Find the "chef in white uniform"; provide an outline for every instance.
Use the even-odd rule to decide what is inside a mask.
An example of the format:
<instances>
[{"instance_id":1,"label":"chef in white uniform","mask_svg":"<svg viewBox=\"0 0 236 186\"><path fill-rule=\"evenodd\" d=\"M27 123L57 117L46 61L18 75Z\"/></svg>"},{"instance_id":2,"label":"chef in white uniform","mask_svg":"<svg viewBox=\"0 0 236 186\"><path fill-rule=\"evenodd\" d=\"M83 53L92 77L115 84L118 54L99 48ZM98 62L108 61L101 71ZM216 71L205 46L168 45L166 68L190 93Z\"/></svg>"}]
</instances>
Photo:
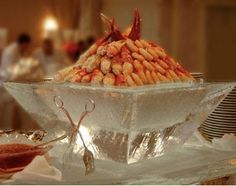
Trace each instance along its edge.
<instances>
[{"instance_id":1,"label":"chef in white uniform","mask_svg":"<svg viewBox=\"0 0 236 186\"><path fill-rule=\"evenodd\" d=\"M25 57L29 56L30 52L30 49L31 39L29 35L25 33L22 33L18 38L16 42L12 43L6 47L3 51L1 61L1 67L3 71L7 69L8 67L13 65L17 63L22 57Z\"/></svg>"}]
</instances>

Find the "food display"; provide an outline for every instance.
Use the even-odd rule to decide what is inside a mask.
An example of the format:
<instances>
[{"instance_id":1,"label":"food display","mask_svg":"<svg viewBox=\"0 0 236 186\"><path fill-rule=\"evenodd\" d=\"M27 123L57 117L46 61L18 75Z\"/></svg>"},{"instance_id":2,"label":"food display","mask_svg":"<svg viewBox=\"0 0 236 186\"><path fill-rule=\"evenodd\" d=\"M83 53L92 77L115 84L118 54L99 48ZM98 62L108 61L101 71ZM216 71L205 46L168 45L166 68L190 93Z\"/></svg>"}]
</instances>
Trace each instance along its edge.
<instances>
[{"instance_id":1,"label":"food display","mask_svg":"<svg viewBox=\"0 0 236 186\"><path fill-rule=\"evenodd\" d=\"M73 140L68 142L69 146L66 152L62 150L63 157L67 157L62 162L71 162L71 155L78 151L84 158L84 163L87 174L95 170L94 159L115 161L130 164L144 160L161 156L172 150L177 149L190 137L199 126L201 122L215 107L220 102L223 95L230 91L234 84L228 83L217 84L199 83L177 62L172 58L158 45L140 38L140 16L137 9L134 13L134 22L129 32L121 33L113 21L102 15L102 18L110 28L106 36L96 41L79 59L74 65L61 70L54 76L53 80L36 83L4 83L5 87L21 105L40 125L47 132L59 136L60 132L73 131L70 135ZM91 116L87 117L82 124L75 125L73 121L80 123L83 115L90 106L84 110L83 106L87 104L90 99L96 107ZM68 120L73 128L68 130ZM82 117L78 119L78 113L82 113ZM68 112L64 112L66 107Z\"/></svg>"},{"instance_id":2,"label":"food display","mask_svg":"<svg viewBox=\"0 0 236 186\"><path fill-rule=\"evenodd\" d=\"M155 84L163 82L180 82L193 81L192 76L177 62L171 57L167 55L163 49L158 45L140 38L140 23L141 21L139 12L135 9L133 26L128 34L122 34L114 23L114 19L110 20L102 14L103 20L109 25L110 31L106 36L96 41L79 59L75 65L62 70L54 77L55 81L64 81L80 83L87 83L116 86L137 86L149 84Z\"/></svg>"},{"instance_id":3,"label":"food display","mask_svg":"<svg viewBox=\"0 0 236 186\"><path fill-rule=\"evenodd\" d=\"M140 16L136 9L133 26L130 31L122 34L114 23L114 19L111 20L102 15L103 20L110 27L106 36L96 41L79 59L77 63L58 72L52 80L34 83L20 83L12 82L4 83L4 86L9 92L34 119L39 123L40 127L55 137L60 136L62 132L69 133L67 140L63 140L59 145L66 144L66 149L58 147L59 152L57 154L62 162L69 166L79 165L79 159L78 154L82 155L87 174L94 172L95 166L99 168L99 162L94 163L95 160L107 160L127 164L140 163L145 165L145 160L162 156L181 147L187 139L191 137L201 123L229 91L234 87L236 83L212 83L198 82L176 61L171 57L158 45L140 38ZM83 122L80 127L81 121L92 107L96 104L96 109ZM87 106L88 100L92 100L92 104ZM80 118L78 113L82 113ZM67 127L69 122L71 127Z\"/></svg>"},{"instance_id":4,"label":"food display","mask_svg":"<svg viewBox=\"0 0 236 186\"><path fill-rule=\"evenodd\" d=\"M177 182L181 184L192 183L206 178L208 172L210 176L232 170L234 154L230 153L225 158L225 152L214 151L203 148L191 140L183 147L186 141L191 138L201 125L236 85L236 82L212 83L204 82L198 73L190 73L177 61L166 53L162 47L155 43L141 38L141 20L139 12L135 9L133 24L126 32L122 33L116 25L114 19L109 19L101 13L101 18L108 27L106 35L95 42L78 60L75 64L59 71L51 78L41 79L41 72L38 62L32 59L21 59L17 65L11 66L8 70L9 82L3 82L4 87L39 125L40 131L0 131L0 182L10 184L116 184L159 183L172 184ZM231 169L219 169L226 165ZM215 154L219 157L214 159Z\"/></svg>"}]
</instances>

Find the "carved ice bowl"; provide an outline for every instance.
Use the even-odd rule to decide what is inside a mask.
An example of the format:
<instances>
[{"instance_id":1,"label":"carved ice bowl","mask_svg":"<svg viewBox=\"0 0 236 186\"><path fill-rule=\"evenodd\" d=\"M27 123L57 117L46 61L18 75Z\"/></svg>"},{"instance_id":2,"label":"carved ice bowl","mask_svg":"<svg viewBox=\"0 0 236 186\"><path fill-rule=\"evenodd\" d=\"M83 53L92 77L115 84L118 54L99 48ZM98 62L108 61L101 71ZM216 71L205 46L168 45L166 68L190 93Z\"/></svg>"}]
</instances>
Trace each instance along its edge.
<instances>
[{"instance_id":1,"label":"carved ice bowl","mask_svg":"<svg viewBox=\"0 0 236 186\"><path fill-rule=\"evenodd\" d=\"M213 110L224 97L229 92L233 89L236 83L182 83L160 84L152 86L146 86L131 88L105 87L82 84L64 83L54 83L50 82L30 83L15 83L11 82L3 84L10 93L21 105L38 123L47 132L56 136L60 136L61 132L68 130L68 118L54 105L53 98L58 95L63 101L66 108L75 122L77 122L81 114L88 99L92 99L96 105L95 109L83 122L80 130L84 137L85 142L88 148L93 152L95 159L116 161L128 164L160 156L177 149L186 141ZM83 148L79 140L74 154L83 154ZM69 143L65 140L60 143Z\"/></svg>"}]
</instances>

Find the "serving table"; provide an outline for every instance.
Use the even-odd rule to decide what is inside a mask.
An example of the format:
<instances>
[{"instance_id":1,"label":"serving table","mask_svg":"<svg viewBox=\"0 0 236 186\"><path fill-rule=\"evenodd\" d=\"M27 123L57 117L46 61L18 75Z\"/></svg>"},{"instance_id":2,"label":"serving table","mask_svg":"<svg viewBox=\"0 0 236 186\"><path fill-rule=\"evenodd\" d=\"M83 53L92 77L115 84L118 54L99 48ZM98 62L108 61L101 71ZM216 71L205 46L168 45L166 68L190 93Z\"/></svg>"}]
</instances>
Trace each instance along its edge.
<instances>
[{"instance_id":1,"label":"serving table","mask_svg":"<svg viewBox=\"0 0 236 186\"><path fill-rule=\"evenodd\" d=\"M220 184L225 183L234 183L233 177L228 177L236 172L236 151L220 151L207 147L202 144L193 136L190 140L187 141L183 147L178 150L157 158L129 165L108 161L96 160L96 172L87 176L84 175L84 167L82 160L78 162L70 162L74 165L70 171L66 170L63 171L63 179L60 184L196 184L207 183L208 180L219 179L211 183L216 183ZM62 165L58 159L54 155L59 152L61 148L55 148L52 152L54 165L61 170L63 170ZM33 182L35 183L24 181L26 182L8 182L12 184L59 184L58 182Z\"/></svg>"},{"instance_id":2,"label":"serving table","mask_svg":"<svg viewBox=\"0 0 236 186\"><path fill-rule=\"evenodd\" d=\"M88 149L93 147L95 158L95 172L86 176L82 157L78 157L81 149L79 143L75 145L74 153L70 155L73 157L67 163L68 169L63 166L63 155L68 144L68 141L64 141L57 142L52 150L49 152L52 158L52 164L62 172L63 178L59 183L55 181L50 182L42 180L35 181L24 180L20 182L7 182L13 184L198 184L204 181L227 176L236 173L236 152L225 152L213 149L205 146L193 136L182 146L177 146L182 138L189 138L212 108L222 99L225 94L233 88L236 84L206 84L206 89L202 88L203 84L197 84L193 86L188 84L183 87L158 87L148 88L149 95L146 90L141 89L137 91L132 89L127 90L113 89L112 88L106 89L99 87L91 87L83 85L42 83L40 84L28 84L6 83L5 86L10 93L18 100L27 111L33 115L47 132L54 138L64 131L66 119L58 109L53 101L55 97L62 99L66 106L70 105L68 110L74 120L78 119L78 113L82 113L85 100L92 99L96 104L96 109L92 116L88 118L84 124L84 133L88 138ZM169 127L178 122L179 115L180 110L184 109L193 110L185 105L190 105L188 100L190 100L191 105L195 105L193 95L202 96L206 98L202 103L200 108L207 108L206 113L199 109L195 110L194 115L199 116L197 120L185 119L183 123L185 127L170 133L169 138L152 137L154 141L160 138L158 147L162 147L162 144L173 144L168 146L168 150L155 156L156 151L153 151L144 143L141 150L144 150L144 155L135 163L128 164L123 161L113 161L123 156L127 157L127 150L121 155L121 145L124 140L118 140L108 133L104 136L102 130L109 129L117 134L120 139L120 131L117 129L123 129L124 125L120 126L120 124L127 124L128 130L132 135L133 129L129 124L135 124L135 129L142 131L142 127L148 128L152 129L152 125L160 129L162 128L161 123L165 127ZM114 143L109 146L109 151L117 158L109 158L109 152L97 148L100 143L105 137ZM132 105L135 121L133 116L127 119L123 123L123 116L126 116L126 110L130 110L130 105ZM196 94L189 94L190 90L201 91L207 90ZM173 102L177 102L181 99L185 106ZM135 154L140 155L140 151L135 150ZM168 117L170 113L178 118L172 117ZM158 152L163 152L163 149L157 148ZM139 101L139 104L129 104L137 101ZM137 117L138 115L136 111L139 111L141 117ZM165 97L168 92L170 96L166 99ZM175 112L169 112L173 107ZM182 121L188 114L184 114ZM186 93L183 99L182 93ZM158 108L153 103L155 99L156 104ZM191 127L191 123L197 124ZM173 119L167 122L166 119ZM182 91L177 93L177 89ZM99 130L94 130L95 126ZM116 120L107 121L115 118ZM162 113L166 114L164 118ZM148 117L152 112L152 116ZM127 105L124 110L124 105Z\"/></svg>"}]
</instances>

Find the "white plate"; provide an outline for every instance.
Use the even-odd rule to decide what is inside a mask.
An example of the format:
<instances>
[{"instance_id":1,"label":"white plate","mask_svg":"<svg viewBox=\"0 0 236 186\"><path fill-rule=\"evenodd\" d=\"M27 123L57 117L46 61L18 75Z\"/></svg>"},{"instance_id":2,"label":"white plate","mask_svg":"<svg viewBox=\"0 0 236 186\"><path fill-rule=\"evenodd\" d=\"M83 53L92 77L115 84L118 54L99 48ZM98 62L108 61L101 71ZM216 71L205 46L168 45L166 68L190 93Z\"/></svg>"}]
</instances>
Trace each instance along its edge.
<instances>
[{"instance_id":1,"label":"white plate","mask_svg":"<svg viewBox=\"0 0 236 186\"><path fill-rule=\"evenodd\" d=\"M229 103L234 104L235 104L235 99L232 99L226 98L219 104L231 104Z\"/></svg>"},{"instance_id":2,"label":"white plate","mask_svg":"<svg viewBox=\"0 0 236 186\"><path fill-rule=\"evenodd\" d=\"M234 98L232 99L236 98L236 94L229 94L225 97L228 98Z\"/></svg>"},{"instance_id":3,"label":"white plate","mask_svg":"<svg viewBox=\"0 0 236 186\"><path fill-rule=\"evenodd\" d=\"M215 112L210 115L211 116L222 117L231 118L235 118L236 117L236 113L228 113L226 112L216 113Z\"/></svg>"},{"instance_id":4,"label":"white plate","mask_svg":"<svg viewBox=\"0 0 236 186\"><path fill-rule=\"evenodd\" d=\"M223 112L221 111L230 112L236 112L236 107L230 107L220 106L220 105L213 111Z\"/></svg>"},{"instance_id":5,"label":"white plate","mask_svg":"<svg viewBox=\"0 0 236 186\"><path fill-rule=\"evenodd\" d=\"M234 100L224 100L219 104L222 105L236 105L236 101Z\"/></svg>"},{"instance_id":6,"label":"white plate","mask_svg":"<svg viewBox=\"0 0 236 186\"><path fill-rule=\"evenodd\" d=\"M236 99L232 99L226 98L221 102L221 103L225 104L224 103L228 104L229 103L236 104Z\"/></svg>"},{"instance_id":7,"label":"white plate","mask_svg":"<svg viewBox=\"0 0 236 186\"><path fill-rule=\"evenodd\" d=\"M224 113L228 114L226 113L231 114L236 114L236 109L225 108L225 109L220 108L216 108L213 112L214 113Z\"/></svg>"},{"instance_id":8,"label":"white plate","mask_svg":"<svg viewBox=\"0 0 236 186\"><path fill-rule=\"evenodd\" d=\"M236 124L236 122L235 121L225 120L220 120L212 119L213 118L206 120L207 122L213 124L218 125L216 124L221 125L230 125L235 126Z\"/></svg>"},{"instance_id":9,"label":"white plate","mask_svg":"<svg viewBox=\"0 0 236 186\"><path fill-rule=\"evenodd\" d=\"M230 92L229 95L228 93L226 97L236 97L236 92L234 93L235 92Z\"/></svg>"},{"instance_id":10,"label":"white plate","mask_svg":"<svg viewBox=\"0 0 236 186\"><path fill-rule=\"evenodd\" d=\"M208 132L202 131L204 130L199 130L199 131L203 136L209 138L207 139L220 138L222 137L222 135L218 135L212 134Z\"/></svg>"},{"instance_id":11,"label":"white plate","mask_svg":"<svg viewBox=\"0 0 236 186\"><path fill-rule=\"evenodd\" d=\"M233 121L231 122L235 121L236 123L236 117L234 116L235 117L231 116L224 115L226 116L216 115L212 115L210 116L209 117L209 118L220 121L224 121L222 122L227 121Z\"/></svg>"},{"instance_id":12,"label":"white plate","mask_svg":"<svg viewBox=\"0 0 236 186\"><path fill-rule=\"evenodd\" d=\"M202 131L199 131L203 136L211 140L214 138L221 138L222 136L223 135L218 136L207 134Z\"/></svg>"},{"instance_id":13,"label":"white plate","mask_svg":"<svg viewBox=\"0 0 236 186\"><path fill-rule=\"evenodd\" d=\"M231 98L226 98L220 103L227 103L225 104L230 103L235 104L236 103L236 99L234 98L235 99Z\"/></svg>"},{"instance_id":14,"label":"white plate","mask_svg":"<svg viewBox=\"0 0 236 186\"><path fill-rule=\"evenodd\" d=\"M236 133L236 128L232 129L228 128L218 127L206 125L205 125L200 128L204 128L208 130L213 130L219 132L226 132L226 134L228 130L229 131L233 133Z\"/></svg>"},{"instance_id":15,"label":"white plate","mask_svg":"<svg viewBox=\"0 0 236 186\"><path fill-rule=\"evenodd\" d=\"M209 116L220 117L232 118L236 118L236 112L234 115L234 113L220 112L214 112Z\"/></svg>"},{"instance_id":16,"label":"white plate","mask_svg":"<svg viewBox=\"0 0 236 186\"><path fill-rule=\"evenodd\" d=\"M212 134L217 135L221 135L225 133L224 131L217 131L212 129L208 129L203 127L200 127L200 131L202 131L206 133L206 134L210 134L214 135Z\"/></svg>"},{"instance_id":17,"label":"white plate","mask_svg":"<svg viewBox=\"0 0 236 186\"><path fill-rule=\"evenodd\" d=\"M223 107L227 107L225 108L230 107L236 108L236 104L235 103L231 103L225 102L222 101L217 107L219 106Z\"/></svg>"},{"instance_id":18,"label":"white plate","mask_svg":"<svg viewBox=\"0 0 236 186\"><path fill-rule=\"evenodd\" d=\"M228 102L234 102L234 104L236 99L234 98L236 97L228 96L226 97L225 97L221 103Z\"/></svg>"},{"instance_id":19,"label":"white plate","mask_svg":"<svg viewBox=\"0 0 236 186\"><path fill-rule=\"evenodd\" d=\"M213 113L209 116L208 116L207 120L209 118L213 119L222 120L235 120L235 118L236 120L235 115L225 114L220 115L222 114L215 114Z\"/></svg>"},{"instance_id":20,"label":"white plate","mask_svg":"<svg viewBox=\"0 0 236 186\"><path fill-rule=\"evenodd\" d=\"M234 89L228 94L236 93L236 89Z\"/></svg>"},{"instance_id":21,"label":"white plate","mask_svg":"<svg viewBox=\"0 0 236 186\"><path fill-rule=\"evenodd\" d=\"M232 104L225 103L221 103L216 107L218 108L219 107L224 109L227 108L225 109L229 108L235 110L236 109L236 105L231 103Z\"/></svg>"},{"instance_id":22,"label":"white plate","mask_svg":"<svg viewBox=\"0 0 236 186\"><path fill-rule=\"evenodd\" d=\"M227 121L223 120L225 121L220 120L216 120L211 118L207 118L209 119L205 120L213 124L227 125L231 125L229 124L234 125L236 125L236 124L235 120L234 122L230 121Z\"/></svg>"},{"instance_id":23,"label":"white plate","mask_svg":"<svg viewBox=\"0 0 236 186\"><path fill-rule=\"evenodd\" d=\"M204 127L209 128L215 128L229 130L235 130L236 132L236 127L231 127L227 125L217 125L209 123L205 123L201 125L202 128L206 128Z\"/></svg>"},{"instance_id":24,"label":"white plate","mask_svg":"<svg viewBox=\"0 0 236 186\"><path fill-rule=\"evenodd\" d=\"M207 120L210 119L215 121L219 121L223 122L225 121L228 122L226 121L232 122L236 122L236 118L232 117L230 117L224 116L226 117L222 116L210 115L207 119Z\"/></svg>"},{"instance_id":25,"label":"white plate","mask_svg":"<svg viewBox=\"0 0 236 186\"><path fill-rule=\"evenodd\" d=\"M230 150L226 147L228 146L223 145L223 147L221 144L220 148L218 144L217 146L216 144L211 142L211 140L215 137L213 137L206 135L205 137L205 134L201 134L200 131L196 131L194 134L200 142L204 145L208 147L222 151L234 151L235 149L236 148L231 148ZM228 144L227 142L224 143ZM221 140L220 138L219 140Z\"/></svg>"},{"instance_id":26,"label":"white plate","mask_svg":"<svg viewBox=\"0 0 236 186\"><path fill-rule=\"evenodd\" d=\"M219 124L211 123L207 121L206 121L200 126L205 127L213 127L222 128L236 130L236 126L228 125L223 125Z\"/></svg>"},{"instance_id":27,"label":"white plate","mask_svg":"<svg viewBox=\"0 0 236 186\"><path fill-rule=\"evenodd\" d=\"M221 132L223 133L217 133L213 131L210 131L202 129L201 128L200 132L209 137L214 137L212 138L216 137L220 138L221 137L226 133Z\"/></svg>"},{"instance_id":28,"label":"white plate","mask_svg":"<svg viewBox=\"0 0 236 186\"><path fill-rule=\"evenodd\" d=\"M227 112L227 110L236 112L236 105L218 105L214 111L216 110L217 111L222 111L226 110Z\"/></svg>"}]
</instances>

